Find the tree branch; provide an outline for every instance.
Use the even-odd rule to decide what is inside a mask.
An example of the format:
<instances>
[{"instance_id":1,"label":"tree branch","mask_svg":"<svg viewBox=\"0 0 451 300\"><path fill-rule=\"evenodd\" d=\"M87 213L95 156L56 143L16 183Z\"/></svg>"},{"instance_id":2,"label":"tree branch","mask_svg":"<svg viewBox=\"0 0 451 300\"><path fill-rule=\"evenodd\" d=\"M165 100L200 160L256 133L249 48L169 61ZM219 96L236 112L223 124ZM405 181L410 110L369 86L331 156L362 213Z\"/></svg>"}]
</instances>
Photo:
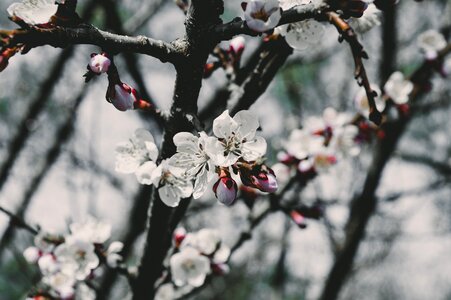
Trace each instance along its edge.
<instances>
[{"instance_id":1,"label":"tree branch","mask_svg":"<svg viewBox=\"0 0 451 300\"><path fill-rule=\"evenodd\" d=\"M66 27L57 27L49 29L16 30L14 35L7 47L15 46L19 44L24 44L29 48L47 45L55 47L64 48L71 45L80 44L89 44L98 46L106 51L111 53L128 52L146 54L154 57L163 62L169 62L175 64L181 59L180 52L172 44L162 41L153 39L143 36L138 36L134 37L115 34L101 30L89 24L80 24L79 27L72 28Z\"/></svg>"}]
</instances>

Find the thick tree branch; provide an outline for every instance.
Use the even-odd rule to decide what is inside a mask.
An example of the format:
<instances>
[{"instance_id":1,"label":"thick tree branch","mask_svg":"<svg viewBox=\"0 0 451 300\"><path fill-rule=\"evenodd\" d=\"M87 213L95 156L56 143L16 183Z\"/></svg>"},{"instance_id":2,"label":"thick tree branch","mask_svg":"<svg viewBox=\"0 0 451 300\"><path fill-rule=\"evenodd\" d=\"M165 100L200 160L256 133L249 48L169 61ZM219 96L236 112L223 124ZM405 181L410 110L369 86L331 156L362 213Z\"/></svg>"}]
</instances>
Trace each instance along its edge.
<instances>
[{"instance_id":1,"label":"thick tree branch","mask_svg":"<svg viewBox=\"0 0 451 300\"><path fill-rule=\"evenodd\" d=\"M169 62L175 64L181 59L180 52L172 44L162 41L153 39L143 36L138 36L134 37L115 34L101 30L89 24L82 24L76 28L62 27L57 27L49 29L16 30L14 35L7 47L23 44L30 48L47 45L63 48L71 45L80 44L89 44L98 46L108 52L114 53L127 52L146 54L154 57L163 62Z\"/></svg>"}]
</instances>

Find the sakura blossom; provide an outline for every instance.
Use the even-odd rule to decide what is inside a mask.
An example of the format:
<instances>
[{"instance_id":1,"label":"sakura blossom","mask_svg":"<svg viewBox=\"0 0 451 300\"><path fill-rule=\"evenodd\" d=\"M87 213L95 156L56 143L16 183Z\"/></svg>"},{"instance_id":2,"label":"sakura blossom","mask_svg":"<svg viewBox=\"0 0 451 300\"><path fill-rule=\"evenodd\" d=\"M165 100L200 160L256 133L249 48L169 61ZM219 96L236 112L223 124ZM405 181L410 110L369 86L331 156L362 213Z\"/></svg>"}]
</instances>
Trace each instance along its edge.
<instances>
[{"instance_id":1,"label":"sakura blossom","mask_svg":"<svg viewBox=\"0 0 451 300\"><path fill-rule=\"evenodd\" d=\"M436 58L436 53L446 47L447 43L445 38L442 34L435 30L431 29L424 32L417 37L417 44L421 51L423 51L426 57L432 59Z\"/></svg>"},{"instance_id":2,"label":"sakura blossom","mask_svg":"<svg viewBox=\"0 0 451 300\"><path fill-rule=\"evenodd\" d=\"M99 264L99 259L94 250L95 250L94 245L87 241L74 237L66 237L66 242L58 246L55 250L55 255L60 266L62 272L66 274L74 274L74 277L78 280L85 280L94 268L95 269Z\"/></svg>"},{"instance_id":3,"label":"sakura blossom","mask_svg":"<svg viewBox=\"0 0 451 300\"><path fill-rule=\"evenodd\" d=\"M213 142L208 137L205 132L200 132L198 137L188 132L180 132L175 135L173 139L174 143L177 148L177 153L172 156L169 162L173 166L184 169L188 176L195 178L193 190L193 198L196 199L203 195L208 186L207 185L214 175L215 167L210 159L209 153L206 152L207 144Z\"/></svg>"},{"instance_id":4,"label":"sakura blossom","mask_svg":"<svg viewBox=\"0 0 451 300\"><path fill-rule=\"evenodd\" d=\"M70 225L71 237L76 237L79 239L95 244L102 244L111 237L111 225L97 220L91 216L88 216L84 222L75 222Z\"/></svg>"},{"instance_id":5,"label":"sakura blossom","mask_svg":"<svg viewBox=\"0 0 451 300\"><path fill-rule=\"evenodd\" d=\"M134 172L138 181L143 184L151 184L150 179L144 175L147 174L151 174L154 169L156 169L156 164L154 163L157 159L158 155L158 149L154 142L153 136L146 129L137 129L128 142L123 142L117 145L116 150L116 160L115 169L117 172L129 174Z\"/></svg>"},{"instance_id":6,"label":"sakura blossom","mask_svg":"<svg viewBox=\"0 0 451 300\"><path fill-rule=\"evenodd\" d=\"M180 247L192 247L196 249L201 253L208 256L214 253L218 248L221 242L221 237L218 231L213 229L205 228L193 233L187 233L186 237Z\"/></svg>"},{"instance_id":7,"label":"sakura blossom","mask_svg":"<svg viewBox=\"0 0 451 300\"><path fill-rule=\"evenodd\" d=\"M123 259L122 255L118 253L120 253L123 249L124 247L124 243L117 241L113 241L109 246L106 252L106 261L107 265L113 268L116 268Z\"/></svg>"},{"instance_id":8,"label":"sakura blossom","mask_svg":"<svg viewBox=\"0 0 451 300\"><path fill-rule=\"evenodd\" d=\"M350 20L350 24L355 31L359 33L363 33L367 32L373 28L377 26L380 26L381 22L381 20L380 22L382 12L377 8L375 4L371 3L370 3L360 18L351 18Z\"/></svg>"},{"instance_id":9,"label":"sakura blossom","mask_svg":"<svg viewBox=\"0 0 451 300\"><path fill-rule=\"evenodd\" d=\"M181 251L171 256L170 261L170 268L172 276L173 282L178 286L182 286L186 284L190 285L194 287L198 287L203 284L207 275L211 272L210 263L209 259L205 256L199 253L196 249L190 247L186 247L181 249Z\"/></svg>"},{"instance_id":10,"label":"sakura blossom","mask_svg":"<svg viewBox=\"0 0 451 300\"><path fill-rule=\"evenodd\" d=\"M206 147L212 161L216 165L225 167L235 164L240 157L247 161L254 161L262 157L266 152L267 145L265 139L256 135L259 123L256 117L248 111L240 111L232 118L229 114L228 109L213 121L213 132L217 138L211 137Z\"/></svg>"},{"instance_id":11,"label":"sakura blossom","mask_svg":"<svg viewBox=\"0 0 451 300\"><path fill-rule=\"evenodd\" d=\"M252 0L247 3L244 14L245 14L245 19L248 27L255 31L260 32L264 32L273 29L278 23L281 17L281 14L278 1L276 0Z\"/></svg>"},{"instance_id":12,"label":"sakura blossom","mask_svg":"<svg viewBox=\"0 0 451 300\"><path fill-rule=\"evenodd\" d=\"M401 72L397 71L392 74L387 81L384 87L385 93L392 99L394 103L399 105L407 103L409 99L409 95L412 91L414 86L412 82L404 78L404 76Z\"/></svg>"},{"instance_id":13,"label":"sakura blossom","mask_svg":"<svg viewBox=\"0 0 451 300\"><path fill-rule=\"evenodd\" d=\"M311 19L302 21L288 24L278 27L278 31L281 35L285 36L286 42L293 48L297 50L304 50L315 45L319 44L324 34L324 26L320 23L314 20ZM308 4L311 1L301 0L281 0L280 3L281 8L285 11L295 6Z\"/></svg>"},{"instance_id":14,"label":"sakura blossom","mask_svg":"<svg viewBox=\"0 0 451 300\"><path fill-rule=\"evenodd\" d=\"M355 106L359 112L360 113L368 119L369 118L370 108L365 88L361 87L357 93L354 99ZM375 84L371 84L370 86L372 90L373 91L378 95L374 97L375 104L378 111L381 112L385 109L386 105L386 101L382 98L382 92L379 86Z\"/></svg>"},{"instance_id":15,"label":"sakura blossom","mask_svg":"<svg viewBox=\"0 0 451 300\"><path fill-rule=\"evenodd\" d=\"M32 246L27 248L26 248L23 253L23 255L24 257L27 262L32 264L37 262L41 255L41 251L36 247Z\"/></svg>"},{"instance_id":16,"label":"sakura blossom","mask_svg":"<svg viewBox=\"0 0 451 300\"><path fill-rule=\"evenodd\" d=\"M51 20L52 16L56 14L58 7L53 0L24 0L18 4L17 2L10 5L7 10L8 13L11 18L17 18L30 25L41 25L49 23Z\"/></svg>"},{"instance_id":17,"label":"sakura blossom","mask_svg":"<svg viewBox=\"0 0 451 300\"><path fill-rule=\"evenodd\" d=\"M182 169L169 165L169 160L163 160L157 168L152 172L151 176L151 180L153 184L158 190L159 195L164 204L170 207L175 207L179 205L181 199L190 197L193 192L193 186L191 182L191 178L187 176Z\"/></svg>"}]
</instances>

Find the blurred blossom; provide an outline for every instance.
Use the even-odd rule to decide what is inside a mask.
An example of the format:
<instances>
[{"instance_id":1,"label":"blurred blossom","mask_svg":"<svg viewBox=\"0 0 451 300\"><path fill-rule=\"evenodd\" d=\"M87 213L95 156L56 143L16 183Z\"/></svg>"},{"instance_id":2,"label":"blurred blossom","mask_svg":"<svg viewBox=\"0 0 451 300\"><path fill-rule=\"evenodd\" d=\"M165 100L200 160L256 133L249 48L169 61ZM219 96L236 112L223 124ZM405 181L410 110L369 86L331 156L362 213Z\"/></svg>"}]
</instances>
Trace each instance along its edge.
<instances>
[{"instance_id":1,"label":"blurred blossom","mask_svg":"<svg viewBox=\"0 0 451 300\"><path fill-rule=\"evenodd\" d=\"M405 79L403 74L398 71L392 74L387 81L384 88L385 93L392 99L394 103L399 105L407 103L409 99L409 96L412 91L414 86L411 81Z\"/></svg>"},{"instance_id":2,"label":"blurred blossom","mask_svg":"<svg viewBox=\"0 0 451 300\"><path fill-rule=\"evenodd\" d=\"M51 17L57 13L58 7L53 0L24 0L20 3L13 3L8 7L7 11L10 17L19 19L30 25L43 25L48 23L51 21Z\"/></svg>"},{"instance_id":3,"label":"blurred blossom","mask_svg":"<svg viewBox=\"0 0 451 300\"><path fill-rule=\"evenodd\" d=\"M299 50L304 50L312 46L319 44L324 34L324 26L320 23L314 20L310 19L302 21L283 25L278 28L278 33L285 36L286 42L293 48ZM285 11L295 6L308 4L311 1L301 0L279 0L281 8Z\"/></svg>"},{"instance_id":4,"label":"blurred blossom","mask_svg":"<svg viewBox=\"0 0 451 300\"><path fill-rule=\"evenodd\" d=\"M38 260L41 255L41 251L36 247L32 247L25 248L25 252L24 250L23 255L25 259L28 263L37 263Z\"/></svg>"},{"instance_id":5,"label":"blurred blossom","mask_svg":"<svg viewBox=\"0 0 451 300\"><path fill-rule=\"evenodd\" d=\"M103 243L110 238L111 234L111 225L97 220L92 217L93 216L88 216L87 220L81 223L75 222L70 225L71 237L76 237L79 239L92 243L99 244Z\"/></svg>"},{"instance_id":6,"label":"blurred blossom","mask_svg":"<svg viewBox=\"0 0 451 300\"><path fill-rule=\"evenodd\" d=\"M441 50L446 47L447 43L445 38L442 34L435 30L430 29L424 32L417 37L417 44L420 49L425 53L426 58L433 59L437 56L437 52Z\"/></svg>"},{"instance_id":7,"label":"blurred blossom","mask_svg":"<svg viewBox=\"0 0 451 300\"><path fill-rule=\"evenodd\" d=\"M361 87L357 93L355 97L355 101L354 101L356 108L359 112L360 113L368 119L369 117L369 113L370 109L368 99L365 88ZM379 86L375 84L371 84L370 86L373 91L378 94L374 98L375 103L377 108L379 112L381 112L385 109L386 105L385 101L382 97L382 92Z\"/></svg>"},{"instance_id":8,"label":"blurred blossom","mask_svg":"<svg viewBox=\"0 0 451 300\"><path fill-rule=\"evenodd\" d=\"M158 156L158 149L154 142L153 136L146 129L137 129L128 142L122 142L116 146L116 160L115 169L117 172L129 174L130 173L134 173L137 175L138 181L144 181L144 177L142 176L140 168L144 168L146 173L157 167L153 161L156 161Z\"/></svg>"},{"instance_id":9,"label":"blurred blossom","mask_svg":"<svg viewBox=\"0 0 451 300\"><path fill-rule=\"evenodd\" d=\"M188 284L194 287L198 287L203 284L207 275L211 272L210 263L209 259L199 253L196 249L190 247L186 247L181 249L181 251L171 256L170 261L170 268L172 276L173 282L178 286L182 286Z\"/></svg>"},{"instance_id":10,"label":"blurred blossom","mask_svg":"<svg viewBox=\"0 0 451 300\"><path fill-rule=\"evenodd\" d=\"M381 24L380 17L381 19L381 14L382 12L372 3L371 3L360 18L351 18L350 20L350 24L353 29L357 32L360 33L364 33L372 29L373 27L378 26Z\"/></svg>"}]
</instances>

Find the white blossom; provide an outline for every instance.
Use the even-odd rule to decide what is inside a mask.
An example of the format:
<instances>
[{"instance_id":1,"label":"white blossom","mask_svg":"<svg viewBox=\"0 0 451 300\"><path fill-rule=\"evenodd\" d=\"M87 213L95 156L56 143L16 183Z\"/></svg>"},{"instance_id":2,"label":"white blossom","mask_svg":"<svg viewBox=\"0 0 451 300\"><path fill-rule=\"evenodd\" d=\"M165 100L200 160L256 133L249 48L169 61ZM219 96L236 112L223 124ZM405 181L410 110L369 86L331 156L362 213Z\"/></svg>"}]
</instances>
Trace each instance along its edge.
<instances>
[{"instance_id":1,"label":"white blossom","mask_svg":"<svg viewBox=\"0 0 451 300\"><path fill-rule=\"evenodd\" d=\"M210 159L209 155L206 151L206 144L209 140L205 132L200 132L199 137L187 132L181 132L176 134L173 138L174 143L177 148L177 153L172 156L169 162L170 165L184 169L187 175L195 179L193 193L193 198L196 199L202 196L207 188L208 182L212 179L215 174L215 168Z\"/></svg>"},{"instance_id":2,"label":"white blossom","mask_svg":"<svg viewBox=\"0 0 451 300\"><path fill-rule=\"evenodd\" d=\"M218 231L213 229L204 228L195 233L188 233L182 243L180 247L191 247L196 249L203 254L207 255L211 255L217 250L219 245L221 242L221 237Z\"/></svg>"},{"instance_id":3,"label":"white blossom","mask_svg":"<svg viewBox=\"0 0 451 300\"><path fill-rule=\"evenodd\" d=\"M293 48L299 50L304 50L314 45L317 45L321 40L324 34L324 26L320 23L314 20L303 20L305 21L296 22L280 26L278 31L281 35L285 36L286 42ZM301 0L280 0L280 5L283 10L287 10L295 6L308 4L311 1Z\"/></svg>"},{"instance_id":4,"label":"white blossom","mask_svg":"<svg viewBox=\"0 0 451 300\"><path fill-rule=\"evenodd\" d=\"M231 40L230 43L230 48L233 53L238 55L243 52L243 51L245 47L245 40L243 36L237 36Z\"/></svg>"},{"instance_id":5,"label":"white blossom","mask_svg":"<svg viewBox=\"0 0 451 300\"><path fill-rule=\"evenodd\" d=\"M274 28L278 23L281 17L281 14L278 1L276 0L252 0L248 2L244 13L246 22L248 27L255 31L260 32L264 32Z\"/></svg>"},{"instance_id":6,"label":"white blossom","mask_svg":"<svg viewBox=\"0 0 451 300\"><path fill-rule=\"evenodd\" d=\"M191 247L186 247L181 249L181 251L171 256L170 261L170 268L172 276L173 282L178 286L182 286L188 284L194 287L200 287L204 282L206 277L211 271L210 262L208 258L200 254L199 251Z\"/></svg>"},{"instance_id":7,"label":"white blossom","mask_svg":"<svg viewBox=\"0 0 451 300\"><path fill-rule=\"evenodd\" d=\"M43 277L43 282L49 286L52 290L57 291L61 299L69 299L75 294L74 287L76 281L74 277L70 274L62 272L59 272Z\"/></svg>"},{"instance_id":8,"label":"white blossom","mask_svg":"<svg viewBox=\"0 0 451 300\"><path fill-rule=\"evenodd\" d=\"M381 24L380 18L382 13L373 3L370 3L367 8L363 13L363 15L359 18L357 18L351 17L350 23L352 27L356 32L360 33L364 33L372 29L373 27L378 26Z\"/></svg>"},{"instance_id":9,"label":"white blossom","mask_svg":"<svg viewBox=\"0 0 451 300\"><path fill-rule=\"evenodd\" d=\"M324 143L324 137L319 135L314 135L309 131L305 129L294 129L290 134L288 140L284 144L286 151L291 155L298 159L305 159L310 155L318 152L322 147Z\"/></svg>"},{"instance_id":10,"label":"white blossom","mask_svg":"<svg viewBox=\"0 0 451 300\"><path fill-rule=\"evenodd\" d=\"M41 255L41 250L40 252L39 248L32 246L33 247L29 247L24 250L23 255L25 259L28 263L37 263L37 262Z\"/></svg>"},{"instance_id":11,"label":"white blossom","mask_svg":"<svg viewBox=\"0 0 451 300\"><path fill-rule=\"evenodd\" d=\"M48 253L41 256L38 260L38 265L42 274L45 275L52 274L56 272L61 268L56 260L56 257L52 254Z\"/></svg>"},{"instance_id":12,"label":"white blossom","mask_svg":"<svg viewBox=\"0 0 451 300\"><path fill-rule=\"evenodd\" d=\"M7 9L9 16L18 18L22 20L26 23L30 25L41 25L46 24L50 22L52 16L56 14L58 7L53 0L24 0L20 3L14 3L10 5Z\"/></svg>"},{"instance_id":13,"label":"white blossom","mask_svg":"<svg viewBox=\"0 0 451 300\"><path fill-rule=\"evenodd\" d=\"M193 186L190 177L187 177L183 169L178 168L170 165L168 160L163 160L157 168L153 171L151 176L151 180L155 187L157 187L160 198L167 206L174 207L178 206L179 203L182 198L186 198L191 196L193 192Z\"/></svg>"},{"instance_id":14,"label":"white blossom","mask_svg":"<svg viewBox=\"0 0 451 300\"><path fill-rule=\"evenodd\" d=\"M95 253L93 244L84 240L74 237L69 236L64 243L60 245L56 248L54 253L61 268L61 272L68 274L74 274L74 277L78 280L84 280L91 272L94 269L99 265L99 258Z\"/></svg>"},{"instance_id":15,"label":"white blossom","mask_svg":"<svg viewBox=\"0 0 451 300\"><path fill-rule=\"evenodd\" d=\"M232 119L227 109L213 121L213 132L217 138L210 137L206 145L206 149L215 165L226 167L234 164L241 157L247 161L254 161L262 157L266 152L267 145L265 139L259 136L256 136L256 132L259 126L259 123L255 115L248 111L239 111Z\"/></svg>"},{"instance_id":16,"label":"white blossom","mask_svg":"<svg viewBox=\"0 0 451 300\"><path fill-rule=\"evenodd\" d=\"M128 174L135 173L139 182L143 184L152 184L146 174L151 174L156 167L155 162L158 156L158 149L154 142L153 136L146 129L137 129L131 139L127 142L120 143L116 148L116 160L115 171Z\"/></svg>"},{"instance_id":17,"label":"white blossom","mask_svg":"<svg viewBox=\"0 0 451 300\"><path fill-rule=\"evenodd\" d=\"M116 241L110 244L106 252L106 261L108 265L109 266L113 268L117 267L119 263L123 261L123 257L119 254L123 249L124 245L122 242Z\"/></svg>"},{"instance_id":18,"label":"white blossom","mask_svg":"<svg viewBox=\"0 0 451 300\"><path fill-rule=\"evenodd\" d=\"M97 220L90 216L89 215L85 222L76 222L72 223L69 227L71 232L71 237L77 237L77 239L83 240L90 243L102 244L111 237L111 225Z\"/></svg>"},{"instance_id":19,"label":"white blossom","mask_svg":"<svg viewBox=\"0 0 451 300\"><path fill-rule=\"evenodd\" d=\"M166 284L161 285L158 289L155 295L155 300L171 300L176 299L176 294L174 286L170 283L166 283Z\"/></svg>"},{"instance_id":20,"label":"white blossom","mask_svg":"<svg viewBox=\"0 0 451 300\"><path fill-rule=\"evenodd\" d=\"M367 118L369 118L370 108L367 95L366 96L366 91L364 87L361 87L357 93L354 100L355 106L359 112L360 113ZM377 93L377 95L374 99L376 107L377 108L379 112L381 112L385 109L386 105L385 101L382 97L382 93L378 85L374 84L369 85L373 91Z\"/></svg>"},{"instance_id":21,"label":"white blossom","mask_svg":"<svg viewBox=\"0 0 451 300\"><path fill-rule=\"evenodd\" d=\"M392 74L389 78L384 87L385 93L398 105L407 103L409 99L409 95L413 89L413 83L410 81L405 79L403 74L398 71Z\"/></svg>"},{"instance_id":22,"label":"white blossom","mask_svg":"<svg viewBox=\"0 0 451 300\"><path fill-rule=\"evenodd\" d=\"M435 30L430 29L424 32L418 36L417 40L417 44L420 49L424 52L427 57L432 59L436 57L436 53L446 47L447 43L445 38L442 34Z\"/></svg>"},{"instance_id":23,"label":"white blossom","mask_svg":"<svg viewBox=\"0 0 451 300\"><path fill-rule=\"evenodd\" d=\"M329 147L330 147L339 153L345 156L355 156L360 153L360 149L359 145L354 141L359 131L357 126L349 124L341 127L336 128L333 132L333 135L330 142Z\"/></svg>"}]
</instances>

